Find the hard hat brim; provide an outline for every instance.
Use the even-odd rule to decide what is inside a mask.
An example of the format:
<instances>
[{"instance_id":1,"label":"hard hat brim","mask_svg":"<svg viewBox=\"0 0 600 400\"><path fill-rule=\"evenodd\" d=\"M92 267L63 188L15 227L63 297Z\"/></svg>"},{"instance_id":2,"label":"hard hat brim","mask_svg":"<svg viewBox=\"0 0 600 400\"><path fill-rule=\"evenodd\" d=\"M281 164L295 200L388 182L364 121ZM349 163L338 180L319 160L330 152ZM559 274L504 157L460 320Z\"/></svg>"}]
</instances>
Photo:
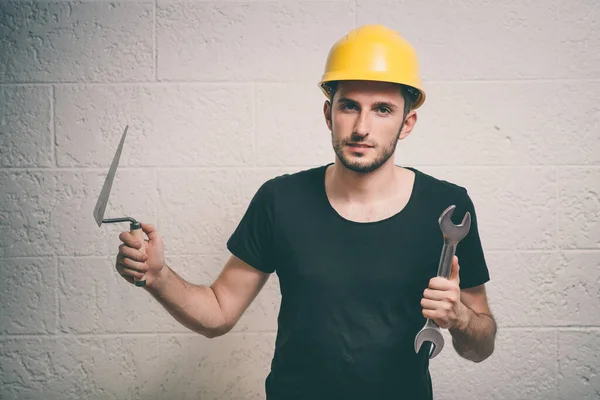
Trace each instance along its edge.
<instances>
[{"instance_id":1,"label":"hard hat brim","mask_svg":"<svg viewBox=\"0 0 600 400\"><path fill-rule=\"evenodd\" d=\"M387 75L388 74L373 73L367 74L363 74L360 79L354 78L350 78L341 73L326 73L318 84L319 87L326 97L327 99L331 100L327 85L328 83L342 81L370 81L394 83L412 88L418 93L418 95L411 109L415 110L421 107L424 103L426 98L426 94L422 88L412 85L408 85L405 83L391 81Z\"/></svg>"}]
</instances>

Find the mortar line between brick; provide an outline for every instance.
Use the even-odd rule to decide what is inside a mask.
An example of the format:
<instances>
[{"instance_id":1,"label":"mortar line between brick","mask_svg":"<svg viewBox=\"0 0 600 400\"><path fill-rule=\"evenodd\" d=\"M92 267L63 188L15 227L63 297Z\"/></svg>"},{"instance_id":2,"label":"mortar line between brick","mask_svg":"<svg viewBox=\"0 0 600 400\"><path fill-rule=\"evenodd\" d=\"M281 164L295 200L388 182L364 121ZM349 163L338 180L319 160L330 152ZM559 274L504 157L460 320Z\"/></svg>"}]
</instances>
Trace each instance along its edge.
<instances>
[{"instance_id":1,"label":"mortar line between brick","mask_svg":"<svg viewBox=\"0 0 600 400\"><path fill-rule=\"evenodd\" d=\"M576 332L585 331L600 331L600 325L581 325L549 326L534 325L530 326L509 326L501 328L504 331L528 331L532 330L545 331L572 331Z\"/></svg>"},{"instance_id":2,"label":"mortar line between brick","mask_svg":"<svg viewBox=\"0 0 600 400\"><path fill-rule=\"evenodd\" d=\"M157 73L157 54L156 33L156 17L157 1L159 0L154 0L153 5L153 53L154 75L154 80L158 82Z\"/></svg>"},{"instance_id":3,"label":"mortar line between brick","mask_svg":"<svg viewBox=\"0 0 600 400\"><path fill-rule=\"evenodd\" d=\"M47 86L51 85L62 86L76 85L83 86L102 86L125 85L135 85L152 84L156 85L181 84L242 85L249 84L245 80L205 80L183 79L163 79L159 81L150 80L128 81L112 81L104 82L74 81L53 82L45 81L19 81L8 83L0 83L0 87L42 85ZM431 80L425 81L425 85L434 84L485 84L489 83L494 84L527 83L600 83L600 78L556 78L554 79L499 79L495 80L491 79L479 80L474 79L456 80ZM296 85L301 84L312 85L313 81L283 80L276 81L274 80L252 80L256 83L267 84L289 84Z\"/></svg>"},{"instance_id":4,"label":"mortar line between brick","mask_svg":"<svg viewBox=\"0 0 600 400\"><path fill-rule=\"evenodd\" d=\"M555 386L556 394L556 398L559 399L560 391L560 380L559 382L560 376L560 352L559 345L560 347L559 338L559 329L555 330L556 352L556 368L555 372L556 380L556 388Z\"/></svg>"},{"instance_id":5,"label":"mortar line between brick","mask_svg":"<svg viewBox=\"0 0 600 400\"><path fill-rule=\"evenodd\" d=\"M53 334L57 335L59 331L60 315L59 289L59 257L55 255L54 259L55 263L55 285L54 289L55 299L55 326Z\"/></svg>"},{"instance_id":6,"label":"mortar line between brick","mask_svg":"<svg viewBox=\"0 0 600 400\"><path fill-rule=\"evenodd\" d=\"M56 156L56 147L57 145L56 140L55 103L55 88L52 84L50 92L50 119L51 141L52 150L51 153L52 164L54 167L58 167Z\"/></svg>"},{"instance_id":7,"label":"mortar line between brick","mask_svg":"<svg viewBox=\"0 0 600 400\"><path fill-rule=\"evenodd\" d=\"M160 170L194 171L201 170L213 171L226 170L244 170L250 167L246 164L240 164L238 165L201 165L195 166L161 165L120 166L119 171L124 170L137 171L146 170L150 167L154 167ZM472 170L477 169L483 170L490 169L548 169L558 167L554 165L459 165L453 164L426 165L412 165L418 168L453 168L458 170L463 169L468 169ZM7 170L17 172L42 172L65 171L105 172L106 168L94 166L68 166L62 167L58 166L50 168L32 167L12 167L8 166L0 168L0 170ZM267 170L305 168L313 168L316 164L302 165L288 164L290 165L263 165L249 166L254 169ZM594 170L600 169L600 165L562 165L561 168L577 168Z\"/></svg>"},{"instance_id":8,"label":"mortar line between brick","mask_svg":"<svg viewBox=\"0 0 600 400\"><path fill-rule=\"evenodd\" d=\"M125 337L138 337L142 338L147 337L168 337L172 336L187 337L197 337L202 335L192 332L134 332L108 333L100 332L98 333L86 333L82 334L72 333L61 333L54 335L42 334L0 335L0 341L20 339L22 340L46 338L58 339L67 338L79 338L83 339L96 338L105 338L107 339ZM235 336L252 335L256 336L261 335L272 335L277 332L273 330L271 331L237 331L227 333L227 336Z\"/></svg>"},{"instance_id":9,"label":"mortar line between brick","mask_svg":"<svg viewBox=\"0 0 600 400\"><path fill-rule=\"evenodd\" d=\"M556 185L556 202L557 206L556 213L556 246L558 250L561 250L562 246L560 234L560 218L561 212L560 214L561 209L560 202L560 178L559 167L557 166L555 171Z\"/></svg>"}]
</instances>

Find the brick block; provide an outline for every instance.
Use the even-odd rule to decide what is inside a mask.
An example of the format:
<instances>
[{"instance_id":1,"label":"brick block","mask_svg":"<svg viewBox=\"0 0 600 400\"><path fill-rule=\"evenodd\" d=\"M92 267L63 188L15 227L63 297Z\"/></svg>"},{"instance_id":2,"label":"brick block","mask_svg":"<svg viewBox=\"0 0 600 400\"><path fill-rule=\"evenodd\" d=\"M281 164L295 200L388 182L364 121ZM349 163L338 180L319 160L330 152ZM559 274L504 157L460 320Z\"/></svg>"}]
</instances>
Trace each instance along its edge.
<instances>
[{"instance_id":1,"label":"brick block","mask_svg":"<svg viewBox=\"0 0 600 400\"><path fill-rule=\"evenodd\" d=\"M160 379L156 374L158 363L158 339L154 337L115 337L81 338L74 337L48 338L30 339L3 339L0 343L0 358L2 362L2 374L0 374L0 397L4 399L38 399L125 398L154 398Z\"/></svg>"},{"instance_id":2,"label":"brick block","mask_svg":"<svg viewBox=\"0 0 600 400\"><path fill-rule=\"evenodd\" d=\"M120 244L118 237L119 232L130 229L127 223L115 224L104 224L99 228L93 218L93 211L107 172L7 172L0 172L0 186L4 188L0 195L0 248L6 257L53 255L106 255ZM156 178L153 170L119 170L115 178L104 218L130 216L144 222L156 220Z\"/></svg>"},{"instance_id":3,"label":"brick block","mask_svg":"<svg viewBox=\"0 0 600 400\"><path fill-rule=\"evenodd\" d=\"M253 159L253 136L252 87L246 86L190 85L87 86L73 86L57 88L56 120L57 159L60 166L98 165L109 166L117 147L125 126L130 125L119 165L175 166L245 165Z\"/></svg>"},{"instance_id":4,"label":"brick block","mask_svg":"<svg viewBox=\"0 0 600 400\"><path fill-rule=\"evenodd\" d=\"M158 79L163 80L240 81L244 80L278 81L303 80L316 83L322 74L329 47L354 26L354 8L352 3L335 2L301 3L284 2L246 3L179 3L175 4L159 2L156 14L157 56Z\"/></svg>"},{"instance_id":5,"label":"brick block","mask_svg":"<svg viewBox=\"0 0 600 400\"><path fill-rule=\"evenodd\" d=\"M598 350L600 343L600 332L596 330L590 331L566 331L561 330L558 334L559 342L559 398L564 400L568 398L582 400L591 400L600 398L600 357Z\"/></svg>"},{"instance_id":6,"label":"brick block","mask_svg":"<svg viewBox=\"0 0 600 400\"><path fill-rule=\"evenodd\" d=\"M553 326L557 324L556 315L562 290L561 281L557 279L565 269L559 254L555 253L493 252L486 253L486 259L492 280L486 284L491 311L502 328L520 326Z\"/></svg>"},{"instance_id":7,"label":"brick block","mask_svg":"<svg viewBox=\"0 0 600 400\"><path fill-rule=\"evenodd\" d=\"M0 82L48 82L149 80L153 78L153 6L149 3L120 3L98 2L70 3L64 2L1 2L0 7L0 37L6 38L0 43L0 52L7 60L0 65Z\"/></svg>"},{"instance_id":8,"label":"brick block","mask_svg":"<svg viewBox=\"0 0 600 400\"><path fill-rule=\"evenodd\" d=\"M595 168L562 168L558 170L560 215L559 224L560 247L570 249L578 248L600 249L600 206L600 169Z\"/></svg>"},{"instance_id":9,"label":"brick block","mask_svg":"<svg viewBox=\"0 0 600 400\"><path fill-rule=\"evenodd\" d=\"M600 30L597 22L600 18L600 5L597 1L581 0L574 0L567 3L561 2L559 18L560 26L556 34L560 41L560 51L561 61L560 65L565 67L565 76L569 78L598 78L600 74L597 67L600 63L600 54L596 51L600 46Z\"/></svg>"},{"instance_id":10,"label":"brick block","mask_svg":"<svg viewBox=\"0 0 600 400\"><path fill-rule=\"evenodd\" d=\"M53 333L56 329L56 307L55 302L56 270L54 258L27 258L11 259L0 259L0 313L2 317L0 321L0 332L6 334L20 334Z\"/></svg>"},{"instance_id":11,"label":"brick block","mask_svg":"<svg viewBox=\"0 0 600 400\"><path fill-rule=\"evenodd\" d=\"M52 217L51 213L56 184L51 174L47 173L26 171L18 172L12 172L8 170L0 170L0 225L0 256L8 257L21 256L31 256L49 254L54 253L54 247L50 236L52 229L51 221Z\"/></svg>"},{"instance_id":12,"label":"brick block","mask_svg":"<svg viewBox=\"0 0 600 400\"><path fill-rule=\"evenodd\" d=\"M600 164L600 121L598 104L600 100L600 85L595 82L506 82L498 83L432 83L427 86L428 97L424 106L418 110L418 121L411 135L398 143L397 158L404 164L449 165L553 165Z\"/></svg>"},{"instance_id":13,"label":"brick block","mask_svg":"<svg viewBox=\"0 0 600 400\"><path fill-rule=\"evenodd\" d=\"M159 191L160 197L159 224L161 233L167 242L168 251L174 254L220 254L227 252L226 242L235 229L247 208L250 200L263 182L288 170L284 169L247 169L241 170L167 170L159 171Z\"/></svg>"},{"instance_id":14,"label":"brick block","mask_svg":"<svg viewBox=\"0 0 600 400\"><path fill-rule=\"evenodd\" d=\"M444 330L447 348L431 362L430 366L435 400L454 400L458 399L471 400L489 399L500 400L508 399L547 400L557 400L557 363L556 359L557 349L556 332L549 330L504 330L500 328L497 338L495 351L490 358L479 364L473 363L458 356L452 347L450 334Z\"/></svg>"},{"instance_id":15,"label":"brick block","mask_svg":"<svg viewBox=\"0 0 600 400\"><path fill-rule=\"evenodd\" d=\"M184 331L180 324L145 290L134 286L125 281L117 272L114 265L118 248L115 247L113 256L100 258L61 258L59 266L59 327L62 332L70 333L85 334L91 333L154 332Z\"/></svg>"},{"instance_id":16,"label":"brick block","mask_svg":"<svg viewBox=\"0 0 600 400\"><path fill-rule=\"evenodd\" d=\"M555 249L557 244L557 219L558 210L556 172L553 168L536 167L518 168L500 168L422 167L421 170L439 179L447 180L467 188L474 203L479 223L479 230L485 250Z\"/></svg>"},{"instance_id":17,"label":"brick block","mask_svg":"<svg viewBox=\"0 0 600 400\"><path fill-rule=\"evenodd\" d=\"M556 320L559 325L600 325L600 285L600 252L593 252L567 251L562 254L560 266L555 278L555 284L558 300L552 320Z\"/></svg>"},{"instance_id":18,"label":"brick block","mask_svg":"<svg viewBox=\"0 0 600 400\"><path fill-rule=\"evenodd\" d=\"M157 375L161 377L162 384L156 394L159 398L200 399L214 400L226 398L232 400L265 399L264 382L269 370L276 336L269 334L229 334L218 338L209 340L201 337L180 336L160 337L159 353L161 362Z\"/></svg>"},{"instance_id":19,"label":"brick block","mask_svg":"<svg viewBox=\"0 0 600 400\"><path fill-rule=\"evenodd\" d=\"M55 199L54 220L54 227L55 247L58 255L100 255L113 254L113 250L121 243L117 237L120 232L129 230L129 223L116 223L104 224L99 228L93 217L93 211L107 173L92 172L62 173L58 175L59 182ZM156 201L157 197L155 172L151 170L119 170L115 177L106 209L104 218L111 218L128 216L143 222L155 221L156 217Z\"/></svg>"},{"instance_id":20,"label":"brick block","mask_svg":"<svg viewBox=\"0 0 600 400\"><path fill-rule=\"evenodd\" d=\"M51 91L48 87L29 86L31 87L15 86L17 87L0 87L0 167L47 167L52 165L53 160L52 156L51 109L50 101Z\"/></svg>"},{"instance_id":21,"label":"brick block","mask_svg":"<svg viewBox=\"0 0 600 400\"><path fill-rule=\"evenodd\" d=\"M600 251L568 251L557 253L492 252L487 253L488 268L490 268L491 280L487 285L490 305L501 327L528 326L545 326L596 325L600 324L600 316L597 311L600 307L600 292L597 283L600 279Z\"/></svg>"},{"instance_id":22,"label":"brick block","mask_svg":"<svg viewBox=\"0 0 600 400\"><path fill-rule=\"evenodd\" d=\"M295 84L259 84L257 88L256 113L256 142L257 164L262 165L307 165L331 162L334 158L331 141L331 134L326 125L322 109L325 99L324 95L316 85L308 84L301 85Z\"/></svg>"},{"instance_id":23,"label":"brick block","mask_svg":"<svg viewBox=\"0 0 600 400\"><path fill-rule=\"evenodd\" d=\"M365 0L359 0L357 4L357 25L378 22L398 30L415 48L420 61L423 75L428 80L440 80L546 78L568 77L568 60L564 59L565 49L559 32L563 31L560 18L561 9L559 0L546 1L543 7L536 3L494 2L486 3L470 0L455 2L438 1L434 4L412 1L397 2L393 1L376 2Z\"/></svg>"}]
</instances>

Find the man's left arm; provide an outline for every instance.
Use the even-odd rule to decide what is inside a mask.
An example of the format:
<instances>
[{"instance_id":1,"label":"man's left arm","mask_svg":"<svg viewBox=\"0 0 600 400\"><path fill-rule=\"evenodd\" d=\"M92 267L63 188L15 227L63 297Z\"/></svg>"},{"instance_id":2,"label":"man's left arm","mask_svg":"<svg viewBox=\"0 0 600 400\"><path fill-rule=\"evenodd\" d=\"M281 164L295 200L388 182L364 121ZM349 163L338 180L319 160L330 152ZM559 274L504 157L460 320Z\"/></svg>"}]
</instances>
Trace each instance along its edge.
<instances>
[{"instance_id":1,"label":"man's left arm","mask_svg":"<svg viewBox=\"0 0 600 400\"><path fill-rule=\"evenodd\" d=\"M437 277L431 279L421 302L423 316L434 320L441 328L448 329L453 339L453 346L460 356L474 362L481 362L488 358L494 351L497 328L496 322L489 308L485 286L481 285L461 291L459 284L459 265L456 255L453 261L451 277L448 279Z\"/></svg>"}]
</instances>

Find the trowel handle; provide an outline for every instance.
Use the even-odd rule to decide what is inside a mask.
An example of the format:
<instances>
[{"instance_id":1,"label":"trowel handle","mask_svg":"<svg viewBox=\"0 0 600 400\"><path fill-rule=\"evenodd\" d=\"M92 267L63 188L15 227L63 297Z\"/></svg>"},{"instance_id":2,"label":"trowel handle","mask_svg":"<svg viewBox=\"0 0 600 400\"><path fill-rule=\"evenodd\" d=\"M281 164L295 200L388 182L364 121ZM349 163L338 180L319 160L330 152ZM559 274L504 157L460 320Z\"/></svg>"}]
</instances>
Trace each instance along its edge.
<instances>
[{"instance_id":1,"label":"trowel handle","mask_svg":"<svg viewBox=\"0 0 600 400\"><path fill-rule=\"evenodd\" d=\"M131 222L130 227L130 232L134 237L140 241L142 245L140 249L143 252L145 252L146 243L144 238L144 234L141 228L141 224L138 222ZM134 282L136 286L141 287L146 286L146 274L140 279L134 278Z\"/></svg>"}]
</instances>

